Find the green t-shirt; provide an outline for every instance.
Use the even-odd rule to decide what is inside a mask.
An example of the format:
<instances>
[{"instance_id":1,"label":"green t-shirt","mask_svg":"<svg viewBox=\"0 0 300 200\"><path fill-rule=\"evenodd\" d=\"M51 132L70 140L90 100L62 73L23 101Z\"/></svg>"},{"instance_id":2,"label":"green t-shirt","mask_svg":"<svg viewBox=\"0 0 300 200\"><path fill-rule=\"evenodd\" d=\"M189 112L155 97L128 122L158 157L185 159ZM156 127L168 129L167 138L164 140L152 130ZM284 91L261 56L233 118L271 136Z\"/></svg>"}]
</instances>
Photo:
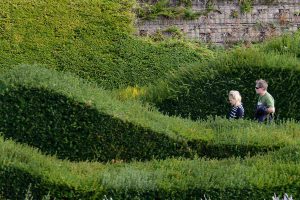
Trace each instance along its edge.
<instances>
[{"instance_id":1,"label":"green t-shirt","mask_svg":"<svg viewBox=\"0 0 300 200\"><path fill-rule=\"evenodd\" d=\"M257 105L259 106L262 105L266 106L267 108L274 107L275 107L275 104L274 99L267 91L263 96L259 96Z\"/></svg>"}]
</instances>

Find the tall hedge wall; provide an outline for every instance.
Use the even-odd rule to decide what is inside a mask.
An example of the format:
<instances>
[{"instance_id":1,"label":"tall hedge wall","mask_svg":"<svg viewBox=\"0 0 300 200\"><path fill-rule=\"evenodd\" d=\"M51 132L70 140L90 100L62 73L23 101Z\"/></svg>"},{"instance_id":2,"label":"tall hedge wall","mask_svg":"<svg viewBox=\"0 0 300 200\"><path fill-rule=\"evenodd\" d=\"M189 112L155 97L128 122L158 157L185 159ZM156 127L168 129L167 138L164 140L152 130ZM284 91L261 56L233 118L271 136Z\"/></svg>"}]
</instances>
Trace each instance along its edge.
<instances>
[{"instance_id":1,"label":"tall hedge wall","mask_svg":"<svg viewBox=\"0 0 300 200\"><path fill-rule=\"evenodd\" d=\"M132 112L132 116L138 111L147 113L147 111L141 107L136 107L134 111L129 109L135 106L127 107L119 102L110 97L109 94L99 88L87 88L90 86L82 80L62 75L56 72L36 67L23 66L13 70L3 76L0 95L1 109L0 131L4 133L6 138L13 138L17 141L26 143L38 147L45 152L56 155L61 158L66 158L72 160L91 160L106 161L114 159L130 160L133 159L144 160L154 158L164 158L170 156L190 156L194 154L193 150L189 149L187 143L188 140L181 135L169 135L154 129L148 126L144 126L131 120L132 118L127 112ZM206 137L204 132L200 137Z\"/></svg>"},{"instance_id":2,"label":"tall hedge wall","mask_svg":"<svg viewBox=\"0 0 300 200\"><path fill-rule=\"evenodd\" d=\"M104 87L111 89L128 85L144 85L150 82L154 82L158 77L162 77L166 71L186 63L193 62L203 57L201 53L207 51L201 47L194 49L189 48L182 42L155 43L137 38L133 35L134 14L132 12L135 2L134 0L91 0L83 1L79 0L69 1L43 0L33 0L29 2L25 0L2 0L0 6L0 68L7 68L19 64L43 64L49 68L53 68L64 71L70 71L86 79L92 79Z\"/></svg>"},{"instance_id":3,"label":"tall hedge wall","mask_svg":"<svg viewBox=\"0 0 300 200\"><path fill-rule=\"evenodd\" d=\"M0 130L6 138L12 138L17 141L29 144L39 148L44 152L55 154L60 158L66 158L72 160L89 160L108 161L114 159L129 161L133 159L144 160L174 156L192 157L196 155L200 156L217 157L243 156L276 149L288 145L295 144L295 139L300 137L300 126L291 122L262 128L257 124L246 121L242 123L231 123L226 120L209 123L205 122L201 123L179 118L165 116L154 110L150 111L135 101L121 102L111 97L110 93L80 79L74 78L72 74L65 74L43 68L39 66L19 66L0 76L0 115ZM278 132L271 135L274 130ZM242 127L245 131L241 132Z\"/></svg>"},{"instance_id":4,"label":"tall hedge wall","mask_svg":"<svg viewBox=\"0 0 300 200\"><path fill-rule=\"evenodd\" d=\"M241 92L246 118L253 119L254 115L255 107L258 97L255 92L255 81L259 79L265 79L269 84L268 92L275 98L276 115L277 119L292 118L300 120L299 108L300 86L300 64L298 60L291 56L272 53L265 53L254 48L250 49L239 48L228 53L224 53L217 58L201 65L196 66L184 69L176 73L171 77L154 86L146 93L148 100L153 101L160 110L171 115L179 115L183 117L190 117L193 119L202 118L206 118L210 115L225 116L231 108L228 102L228 92L231 90L237 90Z\"/></svg>"}]
</instances>

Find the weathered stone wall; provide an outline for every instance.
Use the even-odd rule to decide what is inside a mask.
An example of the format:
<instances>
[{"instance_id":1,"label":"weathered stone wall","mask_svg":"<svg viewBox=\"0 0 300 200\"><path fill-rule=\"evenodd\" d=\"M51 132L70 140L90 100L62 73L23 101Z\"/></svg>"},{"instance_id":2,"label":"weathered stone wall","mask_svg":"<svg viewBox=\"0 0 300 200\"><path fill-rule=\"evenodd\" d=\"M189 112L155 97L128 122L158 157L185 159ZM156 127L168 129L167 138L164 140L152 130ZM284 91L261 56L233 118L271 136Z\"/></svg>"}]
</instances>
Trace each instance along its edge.
<instances>
[{"instance_id":1,"label":"weathered stone wall","mask_svg":"<svg viewBox=\"0 0 300 200\"><path fill-rule=\"evenodd\" d=\"M242 41L262 41L269 37L281 35L283 33L296 31L300 26L300 0L277 0L269 4L256 0L250 13L241 13L240 6L237 0L228 1L222 0L214 1L214 11L205 16L199 16L199 18L195 20L156 19L158 20L149 21L137 20L137 30L140 35L147 35L155 33L158 30L165 30L171 26L176 26L184 33L186 37L193 39L200 40L204 42L209 42L223 44ZM191 8L195 11L206 11L206 0L194 0ZM238 15L233 16L233 12Z\"/></svg>"}]
</instances>

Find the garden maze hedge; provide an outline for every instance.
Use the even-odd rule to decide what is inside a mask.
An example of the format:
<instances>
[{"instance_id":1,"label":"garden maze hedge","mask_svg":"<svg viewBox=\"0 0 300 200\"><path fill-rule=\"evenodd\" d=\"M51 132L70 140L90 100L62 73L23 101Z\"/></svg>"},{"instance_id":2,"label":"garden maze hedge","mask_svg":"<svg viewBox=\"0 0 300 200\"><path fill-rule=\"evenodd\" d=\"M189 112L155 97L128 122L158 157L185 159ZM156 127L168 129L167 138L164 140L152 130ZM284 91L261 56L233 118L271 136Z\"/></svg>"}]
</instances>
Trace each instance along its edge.
<instances>
[{"instance_id":1,"label":"garden maze hedge","mask_svg":"<svg viewBox=\"0 0 300 200\"><path fill-rule=\"evenodd\" d=\"M258 97L255 92L255 81L259 79L266 79L269 85L268 92L275 98L276 116L277 119L292 119L300 120L299 108L300 87L300 67L299 63L286 63L280 60L280 59L285 61L284 56L277 56L271 55L258 51L249 49L250 53L243 50L237 50L228 56L217 58L220 61L212 62L206 66L195 66L181 72L167 80L165 86L158 89L154 88L152 93L164 93L163 97L159 98L159 94L151 94L158 97L152 101L160 111L172 115L179 115L183 117L189 117L193 119L203 118L205 119L209 116L224 116L229 111L228 94L230 90L236 90L240 91L242 98L242 102L245 109L245 117L252 120L254 116L255 107ZM255 63L255 58L259 61ZM241 62L242 58L245 61Z\"/></svg>"},{"instance_id":2,"label":"garden maze hedge","mask_svg":"<svg viewBox=\"0 0 300 200\"><path fill-rule=\"evenodd\" d=\"M299 189L299 171L297 154L290 156L294 158L282 163L280 152L284 151L293 154L299 151L300 125L292 120L267 127L263 127L250 121L239 123L230 122L225 120L193 122L189 120L165 116L156 111L150 111L133 101L121 102L116 99L108 92L71 74L66 74L36 66L23 65L14 68L1 75L1 118L0 125L3 136L3 151L0 178L2 195L6 198L17 199L29 194L38 199L47 196L66 199L87 199L111 197L114 199L147 198L195 198L207 196L213 198L238 199L242 197L246 199L265 197L278 193L289 192L297 196ZM256 173L256 167L265 172L266 180L256 182L249 174ZM21 146L7 139L37 147L39 151L32 151L29 147ZM94 161L105 161L107 165L81 161ZM257 153L276 151L266 155L266 159ZM242 134L239 130L243 127L252 127ZM49 157L52 155L70 161L62 161ZM206 159L198 158L204 156L208 157ZM246 174L240 175L244 169ZM226 158L221 161L216 158ZM278 187L277 181L282 181ZM237 155L241 158L232 158ZM160 161L154 159L167 159Z\"/></svg>"},{"instance_id":3,"label":"garden maze hedge","mask_svg":"<svg viewBox=\"0 0 300 200\"><path fill-rule=\"evenodd\" d=\"M273 195L291 194L297 199L300 195L300 154L299 75L298 46L286 40L265 45L263 50L239 48L229 52L213 52L204 45L184 40L155 41L150 38L141 39L133 35L134 15L132 11L136 2L132 0L74 0L70 1L4 0L0 4L0 154L0 199L201 199L205 197L213 199L271 199ZM270 84L269 91L276 98L277 119L275 124L259 124L250 120L255 102L254 85L257 78L266 78ZM246 120L229 121L221 117L228 111L227 92L233 89L241 91L246 112ZM115 93L128 86L135 88L143 87L145 93L138 95L144 102L127 99L120 100ZM168 116L160 112L181 116ZM287 48L281 48L283 41Z\"/></svg>"}]
</instances>

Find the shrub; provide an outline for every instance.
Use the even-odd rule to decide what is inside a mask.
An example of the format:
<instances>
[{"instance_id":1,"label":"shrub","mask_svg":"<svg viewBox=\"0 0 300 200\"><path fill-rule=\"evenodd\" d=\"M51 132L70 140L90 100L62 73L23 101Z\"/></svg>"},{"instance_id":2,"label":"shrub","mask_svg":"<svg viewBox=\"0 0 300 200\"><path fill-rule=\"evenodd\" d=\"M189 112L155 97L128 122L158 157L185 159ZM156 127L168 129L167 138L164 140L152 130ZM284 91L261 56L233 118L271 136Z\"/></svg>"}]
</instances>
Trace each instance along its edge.
<instances>
[{"instance_id":1,"label":"shrub","mask_svg":"<svg viewBox=\"0 0 300 200\"><path fill-rule=\"evenodd\" d=\"M0 130L4 133L6 138L13 138L17 141L26 143L39 148L43 151L51 154L55 154L61 158L66 158L72 160L91 160L106 161L114 159L129 160L135 159L144 160L155 158L164 158L170 156L190 156L194 154L192 150L188 148L186 139L175 134L171 131L169 136L165 135L160 127L154 128L155 121L151 126L147 120L151 115L155 118L155 113L151 114L147 109L130 103L122 104L110 96L108 92L84 82L83 80L74 78L69 75L64 75L38 67L23 66L12 70L3 76L0 93L1 111ZM138 119L139 123L134 122L134 118Z\"/></svg>"},{"instance_id":2,"label":"shrub","mask_svg":"<svg viewBox=\"0 0 300 200\"><path fill-rule=\"evenodd\" d=\"M46 195L53 199L103 199L107 198L118 199L179 199L187 199L203 197L214 199L270 199L274 194L281 195L285 193L292 194L295 199L299 195L299 156L293 161L282 162L281 158L299 152L299 145L280 151L245 159L235 158L220 160L211 160L194 158L194 160L180 159L154 160L150 162L141 162L110 164L106 164L83 162L72 163L68 161L63 161L44 155L33 149L1 138L0 161L0 192L5 199L23 199L30 185L31 195L34 199L41 199ZM281 156L275 156L278 152Z\"/></svg>"},{"instance_id":3,"label":"shrub","mask_svg":"<svg viewBox=\"0 0 300 200\"><path fill-rule=\"evenodd\" d=\"M190 117L193 119L202 118L206 118L210 115L215 116L215 115L224 116L231 107L227 102L228 94L229 90L236 90L240 91L245 110L245 114L246 118L253 119L257 97L254 89L255 81L261 78L266 80L270 83L268 90L275 100L276 114L279 119L289 118L300 119L299 110L299 94L300 67L299 62L293 57L271 53L264 53L253 48L254 49L237 49L229 53L225 53L210 61L193 67L180 70L159 83L151 87L145 92L146 100L152 102L163 112L172 115L179 115L183 117Z\"/></svg>"},{"instance_id":4,"label":"shrub","mask_svg":"<svg viewBox=\"0 0 300 200\"><path fill-rule=\"evenodd\" d=\"M67 1L55 1L51 0L43 1L34 0L29 3L25 0L2 0L0 6L0 36L0 54L2 58L0 61L0 68L8 68L20 64L42 64L48 68L55 69L62 71L69 71L76 74L85 79L89 79L95 81L103 87L111 89L125 86L144 85L154 82L158 77L163 77L165 73L171 69L176 68L182 64L193 62L203 57L193 50L178 45L173 47L165 47L159 44L154 44L144 40L136 38L133 34L135 31L133 27L134 19L134 15L132 11L135 1L131 0L118 1L114 0L89 0L85 1L77 0L71 2Z\"/></svg>"},{"instance_id":5,"label":"shrub","mask_svg":"<svg viewBox=\"0 0 300 200\"><path fill-rule=\"evenodd\" d=\"M29 144L36 147L49 154L55 154L59 157L76 161L81 160L94 160L101 161L120 160L129 161L133 159L148 160L155 158L163 159L172 156L180 156L190 158L196 156L204 156L222 158L234 155L243 157L247 155L277 149L284 146L294 144L299 136L299 126L285 123L267 127L262 127L250 121L245 121L244 124L237 122L229 122L223 119L211 122L207 121L201 122L195 122L179 118L165 116L150 107L144 107L136 101L127 101L121 102L112 97L110 92L105 91L91 83L87 83L81 79L75 78L70 74L62 74L52 70L48 70L40 67L20 66L9 71L0 77L0 99L1 107L0 130L6 138L12 138L16 141ZM242 127L244 131L240 131Z\"/></svg>"}]
</instances>

